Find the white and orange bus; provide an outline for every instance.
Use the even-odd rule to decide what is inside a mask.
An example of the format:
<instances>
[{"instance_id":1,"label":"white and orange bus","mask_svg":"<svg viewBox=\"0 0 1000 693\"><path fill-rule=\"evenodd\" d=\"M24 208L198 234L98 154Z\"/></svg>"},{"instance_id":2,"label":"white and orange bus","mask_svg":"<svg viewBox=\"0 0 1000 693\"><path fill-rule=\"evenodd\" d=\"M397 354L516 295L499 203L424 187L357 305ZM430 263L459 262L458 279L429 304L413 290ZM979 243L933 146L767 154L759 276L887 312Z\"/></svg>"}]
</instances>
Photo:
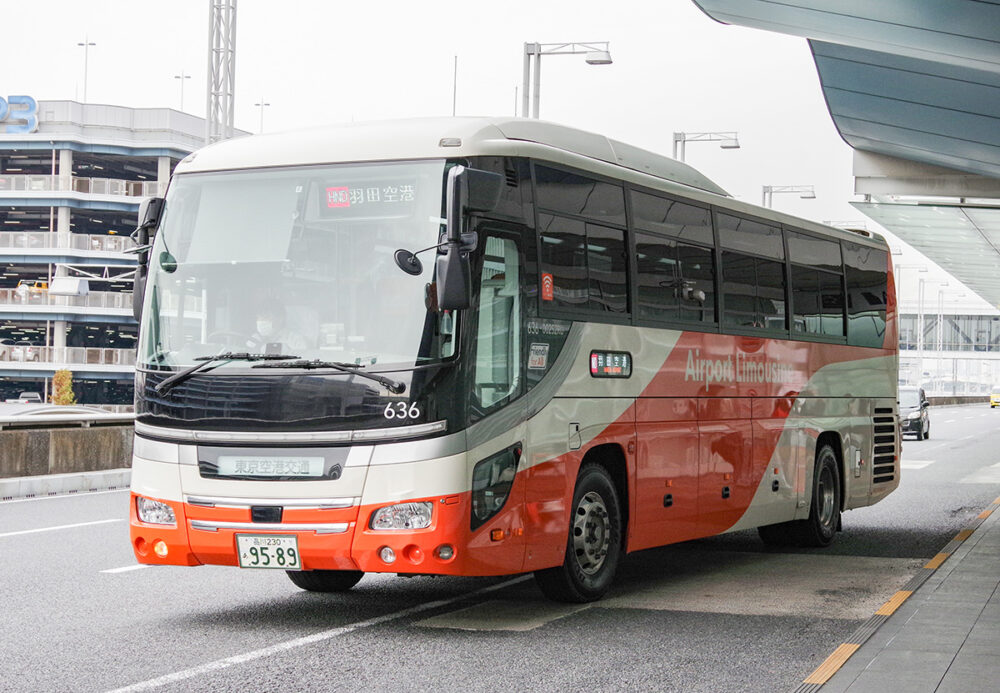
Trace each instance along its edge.
<instances>
[{"instance_id":1,"label":"white and orange bus","mask_svg":"<svg viewBox=\"0 0 1000 693\"><path fill-rule=\"evenodd\" d=\"M826 546L840 529L842 511L874 504L899 485L896 312L888 248L877 235L834 229L735 200L688 165L593 134L533 120L460 118L383 122L235 139L205 148L179 163L165 197L142 206L135 311L141 314L131 506L131 542L140 563L282 569L306 591L346 591L367 572L479 576L533 572L544 594L565 601L592 601L606 593L624 553L754 527L765 542Z\"/></svg>"}]
</instances>

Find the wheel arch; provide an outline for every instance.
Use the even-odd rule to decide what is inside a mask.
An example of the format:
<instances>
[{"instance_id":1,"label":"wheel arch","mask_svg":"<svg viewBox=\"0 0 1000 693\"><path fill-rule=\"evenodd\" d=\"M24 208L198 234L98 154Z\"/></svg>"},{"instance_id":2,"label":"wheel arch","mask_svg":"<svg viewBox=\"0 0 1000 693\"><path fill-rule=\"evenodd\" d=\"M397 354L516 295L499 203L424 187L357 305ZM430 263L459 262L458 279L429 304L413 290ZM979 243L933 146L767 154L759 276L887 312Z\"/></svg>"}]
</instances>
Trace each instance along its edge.
<instances>
[{"instance_id":1,"label":"wheel arch","mask_svg":"<svg viewBox=\"0 0 1000 693\"><path fill-rule=\"evenodd\" d=\"M630 502L629 493L629 481L627 457L621 445L614 443L607 443L592 447L586 452L580 466L590 463L596 463L603 467L611 477L619 497L622 516L622 543L624 551L628 552L627 539L629 532Z\"/></svg>"}]
</instances>

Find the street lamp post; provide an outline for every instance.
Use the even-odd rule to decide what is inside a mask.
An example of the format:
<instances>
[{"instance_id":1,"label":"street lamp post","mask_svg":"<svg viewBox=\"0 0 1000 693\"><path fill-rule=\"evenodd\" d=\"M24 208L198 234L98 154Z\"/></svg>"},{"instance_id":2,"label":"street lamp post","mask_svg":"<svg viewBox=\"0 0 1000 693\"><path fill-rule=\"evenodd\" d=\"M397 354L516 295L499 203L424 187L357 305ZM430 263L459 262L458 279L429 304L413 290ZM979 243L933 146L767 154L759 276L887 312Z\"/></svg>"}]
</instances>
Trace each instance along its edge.
<instances>
[{"instance_id":1,"label":"street lamp post","mask_svg":"<svg viewBox=\"0 0 1000 693\"><path fill-rule=\"evenodd\" d=\"M740 149L738 133L734 131L727 132L707 132L695 133L673 132L673 158L683 162L685 159L685 149L686 142L714 141L721 141L720 148L725 149Z\"/></svg>"},{"instance_id":2,"label":"street lamp post","mask_svg":"<svg viewBox=\"0 0 1000 693\"><path fill-rule=\"evenodd\" d=\"M84 79L83 102L87 103L87 92L89 47L98 45L95 43L89 41L89 36L85 36L85 42L77 42L77 46L81 46L84 47L85 56L84 69Z\"/></svg>"},{"instance_id":3,"label":"street lamp post","mask_svg":"<svg viewBox=\"0 0 1000 693\"><path fill-rule=\"evenodd\" d=\"M183 111L184 109L184 80L189 79L191 76L187 74L182 70L180 75L175 75L174 78L180 80L180 110Z\"/></svg>"},{"instance_id":4,"label":"street lamp post","mask_svg":"<svg viewBox=\"0 0 1000 693\"><path fill-rule=\"evenodd\" d=\"M587 63L593 65L606 65L612 63L608 42L591 42L587 43L576 42L572 43L525 43L523 59L522 112L522 117L529 117L529 94L532 107L531 118L539 119L540 81L541 55L580 54L585 54ZM532 81L531 59L534 58L533 80Z\"/></svg>"},{"instance_id":5,"label":"street lamp post","mask_svg":"<svg viewBox=\"0 0 1000 693\"><path fill-rule=\"evenodd\" d=\"M259 132L263 134L264 112L264 108L270 106L270 103L265 102L264 97L262 96L259 103L254 104L255 106L260 108L260 127Z\"/></svg>"},{"instance_id":6,"label":"street lamp post","mask_svg":"<svg viewBox=\"0 0 1000 693\"><path fill-rule=\"evenodd\" d=\"M814 185L796 185L778 186L764 185L762 188L762 205L769 208L772 207L773 198L773 194L778 193L798 193L802 199L815 199L815 194Z\"/></svg>"}]
</instances>

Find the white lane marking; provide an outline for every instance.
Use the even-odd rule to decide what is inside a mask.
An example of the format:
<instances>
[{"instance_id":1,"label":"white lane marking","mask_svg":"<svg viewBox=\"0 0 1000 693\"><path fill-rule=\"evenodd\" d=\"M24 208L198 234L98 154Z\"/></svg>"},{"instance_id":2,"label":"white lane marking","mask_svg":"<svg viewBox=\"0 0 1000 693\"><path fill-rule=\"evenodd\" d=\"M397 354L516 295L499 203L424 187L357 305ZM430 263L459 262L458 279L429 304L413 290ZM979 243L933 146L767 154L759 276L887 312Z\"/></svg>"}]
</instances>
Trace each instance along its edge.
<instances>
[{"instance_id":1,"label":"white lane marking","mask_svg":"<svg viewBox=\"0 0 1000 693\"><path fill-rule=\"evenodd\" d=\"M959 480L959 483L970 484L991 484L1000 483L1000 462L989 467L982 468L974 473Z\"/></svg>"},{"instance_id":2,"label":"white lane marking","mask_svg":"<svg viewBox=\"0 0 1000 693\"><path fill-rule=\"evenodd\" d=\"M80 492L41 496L29 498L20 498L5 500L0 500L0 504L32 502L39 501L69 498L77 498L114 493L129 493L129 488L124 488L120 489L113 489L101 491L80 491Z\"/></svg>"},{"instance_id":3,"label":"white lane marking","mask_svg":"<svg viewBox=\"0 0 1000 693\"><path fill-rule=\"evenodd\" d=\"M114 574L128 572L153 567L149 564L137 564L116 568L99 571L103 574Z\"/></svg>"},{"instance_id":4,"label":"white lane marking","mask_svg":"<svg viewBox=\"0 0 1000 693\"><path fill-rule=\"evenodd\" d=\"M496 591L527 580L531 576L525 575L504 582L451 598L414 606L400 611L276 644L268 647L210 662L202 665L109 691L108 693L131 693L135 691L145 691L181 681L307 645L331 639L361 629L402 618L417 613L437 608L484 594Z\"/></svg>"},{"instance_id":5,"label":"white lane marking","mask_svg":"<svg viewBox=\"0 0 1000 693\"><path fill-rule=\"evenodd\" d=\"M921 469L934 463L936 460L902 460L900 464L902 469Z\"/></svg>"},{"instance_id":6,"label":"white lane marking","mask_svg":"<svg viewBox=\"0 0 1000 693\"><path fill-rule=\"evenodd\" d=\"M97 521L72 524L25 530L4 533L0 534L0 538L14 536L59 530L90 526L111 523L122 522L126 521L122 518L116 518Z\"/></svg>"},{"instance_id":7,"label":"white lane marking","mask_svg":"<svg viewBox=\"0 0 1000 693\"><path fill-rule=\"evenodd\" d=\"M950 420L945 420L944 423L952 423L956 422L956 419L948 419Z\"/></svg>"}]
</instances>

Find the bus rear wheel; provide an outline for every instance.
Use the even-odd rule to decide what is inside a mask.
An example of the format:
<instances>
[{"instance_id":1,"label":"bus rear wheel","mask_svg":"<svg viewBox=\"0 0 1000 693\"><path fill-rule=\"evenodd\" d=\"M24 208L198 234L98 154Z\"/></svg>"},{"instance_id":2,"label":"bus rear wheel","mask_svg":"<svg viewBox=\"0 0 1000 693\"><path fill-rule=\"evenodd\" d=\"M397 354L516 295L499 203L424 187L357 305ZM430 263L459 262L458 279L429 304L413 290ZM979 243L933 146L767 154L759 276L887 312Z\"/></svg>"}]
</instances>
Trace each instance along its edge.
<instances>
[{"instance_id":1,"label":"bus rear wheel","mask_svg":"<svg viewBox=\"0 0 1000 693\"><path fill-rule=\"evenodd\" d=\"M620 502L613 481L605 468L594 462L581 467L574 492L565 559L562 565L534 572L535 579L542 592L550 599L561 602L584 603L599 599L607 592L616 573L622 550L622 526Z\"/></svg>"},{"instance_id":2,"label":"bus rear wheel","mask_svg":"<svg viewBox=\"0 0 1000 693\"><path fill-rule=\"evenodd\" d=\"M327 593L347 591L359 582L364 575L364 571L316 570L307 571L285 571L290 580L301 589L313 592L323 592Z\"/></svg>"},{"instance_id":3,"label":"bus rear wheel","mask_svg":"<svg viewBox=\"0 0 1000 693\"><path fill-rule=\"evenodd\" d=\"M788 522L758 528L758 534L765 543L771 545L790 545L804 547L827 547L833 542L841 521L841 493L840 478L836 453L830 445L823 445L817 450L810 513L808 519Z\"/></svg>"}]
</instances>

